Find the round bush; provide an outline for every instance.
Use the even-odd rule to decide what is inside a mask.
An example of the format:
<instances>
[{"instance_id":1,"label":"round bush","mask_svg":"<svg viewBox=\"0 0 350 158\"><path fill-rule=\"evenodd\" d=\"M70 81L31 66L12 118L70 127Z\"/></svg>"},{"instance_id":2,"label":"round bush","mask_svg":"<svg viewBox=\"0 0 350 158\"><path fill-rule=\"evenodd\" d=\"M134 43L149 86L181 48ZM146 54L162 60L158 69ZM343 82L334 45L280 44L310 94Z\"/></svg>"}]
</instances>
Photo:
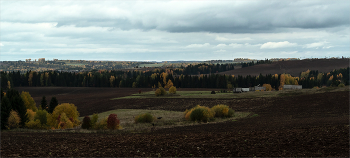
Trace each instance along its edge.
<instances>
[{"instance_id":1,"label":"round bush","mask_svg":"<svg viewBox=\"0 0 350 158\"><path fill-rule=\"evenodd\" d=\"M197 105L197 106L189 110L186 110L185 112L185 116L186 120L199 121L207 122L208 121L214 118L215 112L211 109L207 107L203 106L201 106Z\"/></svg>"},{"instance_id":2,"label":"round bush","mask_svg":"<svg viewBox=\"0 0 350 158\"><path fill-rule=\"evenodd\" d=\"M143 113L145 114L140 114L136 116L134 120L135 120L135 123L149 123L153 122L154 118L150 113Z\"/></svg>"},{"instance_id":3,"label":"round bush","mask_svg":"<svg viewBox=\"0 0 350 158\"><path fill-rule=\"evenodd\" d=\"M93 114L91 119L91 123L92 129L94 127L98 120L98 114Z\"/></svg>"},{"instance_id":4,"label":"round bush","mask_svg":"<svg viewBox=\"0 0 350 158\"><path fill-rule=\"evenodd\" d=\"M156 97L157 96L160 96L161 94L161 90L159 89L158 88L155 92Z\"/></svg>"},{"instance_id":5,"label":"round bush","mask_svg":"<svg viewBox=\"0 0 350 158\"><path fill-rule=\"evenodd\" d=\"M111 114L108 116L107 123L107 128L112 130L120 128L119 127L120 122L119 119L117 118L117 114Z\"/></svg>"},{"instance_id":6,"label":"round bush","mask_svg":"<svg viewBox=\"0 0 350 158\"><path fill-rule=\"evenodd\" d=\"M233 115L234 111L226 105L218 104L220 105L217 105L211 108L215 113L215 117L231 117Z\"/></svg>"},{"instance_id":7,"label":"round bush","mask_svg":"<svg viewBox=\"0 0 350 158\"><path fill-rule=\"evenodd\" d=\"M211 94L216 94L215 91L211 91Z\"/></svg>"},{"instance_id":8,"label":"round bush","mask_svg":"<svg viewBox=\"0 0 350 158\"><path fill-rule=\"evenodd\" d=\"M190 119L193 121L201 121L203 119L204 115L204 109L202 108L197 108L193 110L190 115Z\"/></svg>"},{"instance_id":9,"label":"round bush","mask_svg":"<svg viewBox=\"0 0 350 158\"><path fill-rule=\"evenodd\" d=\"M82 127L82 129L90 129L92 127L91 120L89 116L85 116L83 120Z\"/></svg>"},{"instance_id":10,"label":"round bush","mask_svg":"<svg viewBox=\"0 0 350 158\"><path fill-rule=\"evenodd\" d=\"M176 94L176 87L172 86L169 88L169 93Z\"/></svg>"},{"instance_id":11,"label":"round bush","mask_svg":"<svg viewBox=\"0 0 350 158\"><path fill-rule=\"evenodd\" d=\"M100 130L104 130L108 129L107 126L107 117L104 118L97 122L96 123L93 127L93 129Z\"/></svg>"},{"instance_id":12,"label":"round bush","mask_svg":"<svg viewBox=\"0 0 350 158\"><path fill-rule=\"evenodd\" d=\"M21 123L21 119L16 111L12 110L11 109L10 115L8 119L8 124L7 128L9 129L18 128L19 126L20 121Z\"/></svg>"},{"instance_id":13,"label":"round bush","mask_svg":"<svg viewBox=\"0 0 350 158\"><path fill-rule=\"evenodd\" d=\"M161 94L162 96L166 94L166 90L162 87L159 87L159 88L161 92Z\"/></svg>"}]
</instances>

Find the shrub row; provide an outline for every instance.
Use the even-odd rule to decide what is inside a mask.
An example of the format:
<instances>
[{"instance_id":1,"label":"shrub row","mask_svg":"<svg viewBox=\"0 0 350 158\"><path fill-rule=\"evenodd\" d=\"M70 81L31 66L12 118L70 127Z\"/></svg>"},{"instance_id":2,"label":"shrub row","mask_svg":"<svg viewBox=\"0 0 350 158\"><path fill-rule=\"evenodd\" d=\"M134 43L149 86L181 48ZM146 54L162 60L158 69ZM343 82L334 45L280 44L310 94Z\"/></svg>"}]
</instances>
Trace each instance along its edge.
<instances>
[{"instance_id":1,"label":"shrub row","mask_svg":"<svg viewBox=\"0 0 350 158\"><path fill-rule=\"evenodd\" d=\"M214 119L214 117L223 117L221 118L228 117L232 117L234 113L234 110L233 110L226 105L220 105L220 104L210 108L203 106L198 105L191 109L187 110L184 112L185 116L185 119L188 120L202 122L200 121L206 122L210 121Z\"/></svg>"},{"instance_id":2,"label":"shrub row","mask_svg":"<svg viewBox=\"0 0 350 158\"><path fill-rule=\"evenodd\" d=\"M104 118L102 118L99 122L98 119L98 114L93 114L91 120L89 116L85 116L83 120L82 127L83 129L87 129L104 130L109 129L113 130L122 128L121 127L120 125L120 121L117 117L117 114L110 114L108 117Z\"/></svg>"},{"instance_id":3,"label":"shrub row","mask_svg":"<svg viewBox=\"0 0 350 158\"><path fill-rule=\"evenodd\" d=\"M163 96L167 94L165 89L163 87L159 87L155 92L155 95L158 96ZM169 93L172 94L176 94L176 87L172 86L169 88Z\"/></svg>"}]
</instances>

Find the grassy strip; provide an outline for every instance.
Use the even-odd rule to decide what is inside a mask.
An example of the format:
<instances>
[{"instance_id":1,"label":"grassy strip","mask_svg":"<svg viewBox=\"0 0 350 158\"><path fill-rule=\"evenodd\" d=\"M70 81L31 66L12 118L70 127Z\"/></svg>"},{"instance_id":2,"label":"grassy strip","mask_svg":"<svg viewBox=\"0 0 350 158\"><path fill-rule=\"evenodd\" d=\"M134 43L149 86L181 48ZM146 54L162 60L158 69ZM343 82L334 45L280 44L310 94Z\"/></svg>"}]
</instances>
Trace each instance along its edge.
<instances>
[{"instance_id":1,"label":"grassy strip","mask_svg":"<svg viewBox=\"0 0 350 158\"><path fill-rule=\"evenodd\" d=\"M201 124L196 122L188 121L184 119L184 114L183 112L173 111L157 110L135 109L119 109L117 110L113 110L101 113L98 114L100 119L107 117L111 114L114 113L118 115L118 119L120 120L120 124L125 131L132 131L136 132L143 131L149 131L152 127L159 128L166 128L180 126L192 125ZM155 117L156 117L155 121L153 122L154 126L150 123L134 123L134 117L138 115L139 114L145 113L147 112L151 114ZM213 123L222 122L230 120L235 120L246 117L251 113L248 112L235 112L234 117L228 118L215 118L215 120L208 123ZM79 118L82 122L83 116ZM157 119L157 117L162 117L161 119Z\"/></svg>"},{"instance_id":2,"label":"grassy strip","mask_svg":"<svg viewBox=\"0 0 350 158\"><path fill-rule=\"evenodd\" d=\"M224 99L245 98L269 97L290 96L319 93L331 92L340 91L349 91L349 86L344 86L346 87L331 87L319 88L297 90L293 90L271 91L257 91L238 93L221 93L211 94L211 91L179 91L178 90L176 94L168 94L164 96L158 96L160 97L155 96L155 92L154 91L144 92L140 94L135 94L128 96L116 98L111 99L111 100L122 99L133 99L154 98L205 98Z\"/></svg>"}]
</instances>

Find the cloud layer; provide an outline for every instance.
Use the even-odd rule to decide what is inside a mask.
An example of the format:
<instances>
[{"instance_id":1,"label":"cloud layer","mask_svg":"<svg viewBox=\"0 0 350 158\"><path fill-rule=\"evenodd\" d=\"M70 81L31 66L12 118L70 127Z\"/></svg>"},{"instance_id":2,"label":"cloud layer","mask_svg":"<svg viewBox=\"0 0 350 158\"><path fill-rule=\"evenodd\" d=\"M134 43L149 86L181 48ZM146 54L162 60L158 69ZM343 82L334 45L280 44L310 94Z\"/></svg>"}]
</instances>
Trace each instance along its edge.
<instances>
[{"instance_id":1,"label":"cloud layer","mask_svg":"<svg viewBox=\"0 0 350 158\"><path fill-rule=\"evenodd\" d=\"M66 59L127 60L194 60L229 59L241 57L258 58L262 59L270 57L289 57L318 56L323 57L329 54L337 56L346 56L346 52L349 52L349 31L350 17L348 13L350 2L346 1L333 2L329 1L216 1L80 1L60 1L0 1L1 9L1 30L0 34L1 44L1 60L15 60L40 57ZM284 52L297 52L295 53L282 53Z\"/></svg>"}]
</instances>

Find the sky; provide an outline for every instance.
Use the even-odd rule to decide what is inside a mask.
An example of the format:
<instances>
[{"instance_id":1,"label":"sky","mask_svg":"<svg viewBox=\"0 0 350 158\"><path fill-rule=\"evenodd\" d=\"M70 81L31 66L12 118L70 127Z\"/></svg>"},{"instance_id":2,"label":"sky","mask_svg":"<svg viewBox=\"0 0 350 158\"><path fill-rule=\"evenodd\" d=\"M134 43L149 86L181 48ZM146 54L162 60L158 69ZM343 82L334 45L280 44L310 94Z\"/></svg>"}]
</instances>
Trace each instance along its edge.
<instances>
[{"instance_id":1,"label":"sky","mask_svg":"<svg viewBox=\"0 0 350 158\"><path fill-rule=\"evenodd\" d=\"M306 58L349 57L350 47L350 0L338 0L334 1L326 0L261 0L257 1L249 0L222 0L210 1L202 0L158 1L118 0L114 1L60 0L43 1L45 0L23 1L0 0L0 61L7 61L44 58L48 60L58 59L63 60L99 60L122 61L164 61L185 60L189 61L218 60L232 60L236 58L264 59L269 58Z\"/></svg>"}]
</instances>

